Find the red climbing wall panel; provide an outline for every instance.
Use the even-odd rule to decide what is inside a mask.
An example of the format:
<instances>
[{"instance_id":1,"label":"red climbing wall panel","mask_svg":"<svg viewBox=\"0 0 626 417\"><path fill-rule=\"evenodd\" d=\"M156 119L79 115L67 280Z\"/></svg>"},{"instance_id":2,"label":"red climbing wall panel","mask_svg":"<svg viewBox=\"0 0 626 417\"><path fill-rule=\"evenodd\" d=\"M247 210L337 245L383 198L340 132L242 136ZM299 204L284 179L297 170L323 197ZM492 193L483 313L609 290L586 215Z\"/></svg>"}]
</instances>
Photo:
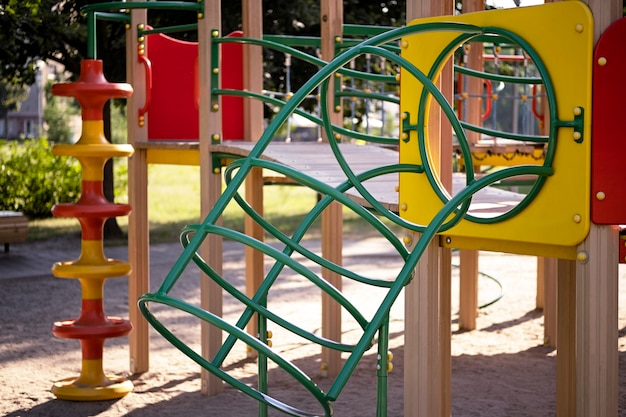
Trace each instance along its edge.
<instances>
[{"instance_id":1,"label":"red climbing wall panel","mask_svg":"<svg viewBox=\"0 0 626 417\"><path fill-rule=\"evenodd\" d=\"M148 58L151 63L151 75L152 79L151 98L148 109L148 140L199 140L198 89L198 43L181 41L162 34L156 34L147 36ZM222 63L221 68L222 88L243 90L243 61L241 44L222 44ZM243 139L243 99L238 97L222 97L223 139ZM236 32L228 36L242 36L241 32Z\"/></svg>"},{"instance_id":2,"label":"red climbing wall panel","mask_svg":"<svg viewBox=\"0 0 626 417\"><path fill-rule=\"evenodd\" d=\"M626 18L623 18L610 26L603 34L597 44L594 58L592 136L592 172L591 197L592 221L597 224L626 224L626 171L623 166L626 156Z\"/></svg>"}]
</instances>

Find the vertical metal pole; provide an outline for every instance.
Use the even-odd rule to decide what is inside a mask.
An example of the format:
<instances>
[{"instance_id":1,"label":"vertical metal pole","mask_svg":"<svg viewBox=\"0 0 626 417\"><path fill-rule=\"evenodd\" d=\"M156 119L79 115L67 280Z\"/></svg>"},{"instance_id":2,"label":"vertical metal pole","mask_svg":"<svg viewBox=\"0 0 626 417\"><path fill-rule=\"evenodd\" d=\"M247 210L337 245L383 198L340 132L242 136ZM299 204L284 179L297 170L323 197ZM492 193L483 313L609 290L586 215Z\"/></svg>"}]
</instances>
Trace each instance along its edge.
<instances>
[{"instance_id":1,"label":"vertical metal pole","mask_svg":"<svg viewBox=\"0 0 626 417\"><path fill-rule=\"evenodd\" d=\"M96 16L95 12L89 12L87 16L87 28L88 32L87 45L87 59L96 59L97 55L97 41L95 32L96 30Z\"/></svg>"}]
</instances>

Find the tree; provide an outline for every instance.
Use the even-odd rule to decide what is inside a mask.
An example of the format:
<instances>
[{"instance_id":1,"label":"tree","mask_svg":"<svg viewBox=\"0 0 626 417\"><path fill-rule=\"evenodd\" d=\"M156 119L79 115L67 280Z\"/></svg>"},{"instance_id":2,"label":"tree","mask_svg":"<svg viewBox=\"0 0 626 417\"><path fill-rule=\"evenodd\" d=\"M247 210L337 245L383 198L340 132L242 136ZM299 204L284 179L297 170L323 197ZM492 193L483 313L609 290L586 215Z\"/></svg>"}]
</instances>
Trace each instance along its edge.
<instances>
[{"instance_id":1,"label":"tree","mask_svg":"<svg viewBox=\"0 0 626 417\"><path fill-rule=\"evenodd\" d=\"M46 0L3 0L0 6L0 25L3 29L0 34L0 77L21 85L29 85L34 83L38 60L51 60L61 63L71 74L77 74L80 67L80 59L84 56L86 32L79 10L85 1L70 1L62 2Z\"/></svg>"},{"instance_id":2,"label":"tree","mask_svg":"<svg viewBox=\"0 0 626 417\"><path fill-rule=\"evenodd\" d=\"M2 0L0 4L0 25L3 29L0 33L0 79L10 80L17 86L31 85L35 80L38 60L54 61L63 65L73 79L79 75L81 60L86 57L87 47L87 29L85 20L80 11L82 6L99 1L73 0L62 1L42 0ZM125 57L124 46L124 25L98 23L99 39L107 43L100 49L103 53L99 56L105 63L105 75L109 81L116 82L125 80L124 60L118 57ZM110 162L104 169L105 194L110 201L114 198L111 194L113 177ZM105 236L118 237L122 235L114 217L106 222L104 230ZM105 133L110 122L110 113L104 112Z\"/></svg>"}]
</instances>

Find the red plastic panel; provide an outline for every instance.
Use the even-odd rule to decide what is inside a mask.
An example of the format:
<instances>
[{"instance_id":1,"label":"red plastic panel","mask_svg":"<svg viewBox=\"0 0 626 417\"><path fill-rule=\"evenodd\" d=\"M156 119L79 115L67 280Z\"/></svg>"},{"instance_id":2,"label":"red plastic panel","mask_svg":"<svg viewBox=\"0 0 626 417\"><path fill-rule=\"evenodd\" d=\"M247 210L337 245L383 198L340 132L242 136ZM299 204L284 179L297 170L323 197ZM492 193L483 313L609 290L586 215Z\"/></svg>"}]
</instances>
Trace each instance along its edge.
<instances>
[{"instance_id":1,"label":"red plastic panel","mask_svg":"<svg viewBox=\"0 0 626 417\"><path fill-rule=\"evenodd\" d=\"M162 34L156 34L147 36L148 55L152 68L152 80L151 99L148 111L148 140L199 140L199 130L197 69L198 63L198 43L181 41ZM243 61L241 44L224 44L222 51L222 88L243 90ZM235 97L224 97L222 103L223 139L243 139L243 99ZM228 36L242 36L241 32L236 32Z\"/></svg>"},{"instance_id":2,"label":"red plastic panel","mask_svg":"<svg viewBox=\"0 0 626 417\"><path fill-rule=\"evenodd\" d=\"M619 232L619 263L624 264L626 264L626 229L625 231L623 227Z\"/></svg>"},{"instance_id":3,"label":"red plastic panel","mask_svg":"<svg viewBox=\"0 0 626 417\"><path fill-rule=\"evenodd\" d=\"M243 45L240 43L227 43L222 45L222 59L220 71L221 76L222 88L229 89L243 90ZM222 130L224 139L243 139L244 132L243 123L243 115L244 111L243 98L230 96L222 96ZM228 35L228 37L243 37L243 32L237 31Z\"/></svg>"},{"instance_id":4,"label":"red plastic panel","mask_svg":"<svg viewBox=\"0 0 626 417\"><path fill-rule=\"evenodd\" d=\"M591 209L592 221L597 224L626 224L626 171L622 165L626 155L626 18L623 18L610 26L603 34L597 44L594 59L592 135L592 156Z\"/></svg>"}]
</instances>

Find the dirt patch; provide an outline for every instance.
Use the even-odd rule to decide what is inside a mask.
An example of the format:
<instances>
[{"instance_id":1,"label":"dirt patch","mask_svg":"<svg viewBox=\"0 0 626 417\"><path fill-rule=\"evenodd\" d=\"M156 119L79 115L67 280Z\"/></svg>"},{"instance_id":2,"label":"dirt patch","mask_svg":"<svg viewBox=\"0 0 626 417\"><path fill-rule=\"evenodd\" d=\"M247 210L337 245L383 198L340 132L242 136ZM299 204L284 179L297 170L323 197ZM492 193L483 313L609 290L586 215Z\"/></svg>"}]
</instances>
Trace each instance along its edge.
<instances>
[{"instance_id":1,"label":"dirt patch","mask_svg":"<svg viewBox=\"0 0 626 417\"><path fill-rule=\"evenodd\" d=\"M151 335L151 367L147 374L129 376L135 385L134 391L117 401L75 402L57 400L50 391L53 381L79 375L81 356L78 341L57 339L50 332L52 322L73 317L80 311L80 287L75 280L57 279L50 275L32 278L0 279L0 379L0 416L51 416L68 417L91 416L257 416L256 402L228 386L222 394L210 397L200 395L199 367L153 331ZM553 416L555 412L555 351L544 345L543 313L535 309L536 258L486 253L480 257L480 270L503 285L506 293L501 300L479 312L477 331L459 332L456 313L458 306L458 275L453 272L452 411L453 416ZM365 357L334 406L336 416L375 416L375 351ZM389 378L389 416L403 416L403 296L391 313L391 350L394 354L394 369ZM284 314L314 328L319 325L319 292L303 286L285 284L276 298ZM295 362L325 387L330 381L317 376L320 364L319 348L277 332L273 338L275 348L284 352L296 352ZM626 270L620 268L619 348L620 352L620 415L626 416ZM129 362L127 338L109 339L105 345L105 371L114 374L125 374ZM127 317L127 278L106 280L105 303L107 314ZM198 324L175 311L163 311L165 319L182 332L192 346L199 346ZM395 267L397 261L386 256L354 252L349 261L363 268L385 270ZM179 294L189 299L199 298L197 270L190 268L180 282ZM256 366L244 357L241 361L228 364L229 370L244 380L254 381ZM491 278L484 276L480 279L480 303L487 303L498 295L499 288ZM287 381L281 386L279 372L271 372L286 400L298 401L302 393ZM232 261L225 266L232 269L236 285L242 285L241 257L233 253ZM153 285L158 285L166 273L166 265L155 265L152 270ZM347 341L357 331L352 322L345 320L343 332ZM236 314L238 305L227 300L224 314ZM354 297L366 305L370 299L370 294L355 292ZM173 244L170 251L179 250Z\"/></svg>"}]
</instances>

